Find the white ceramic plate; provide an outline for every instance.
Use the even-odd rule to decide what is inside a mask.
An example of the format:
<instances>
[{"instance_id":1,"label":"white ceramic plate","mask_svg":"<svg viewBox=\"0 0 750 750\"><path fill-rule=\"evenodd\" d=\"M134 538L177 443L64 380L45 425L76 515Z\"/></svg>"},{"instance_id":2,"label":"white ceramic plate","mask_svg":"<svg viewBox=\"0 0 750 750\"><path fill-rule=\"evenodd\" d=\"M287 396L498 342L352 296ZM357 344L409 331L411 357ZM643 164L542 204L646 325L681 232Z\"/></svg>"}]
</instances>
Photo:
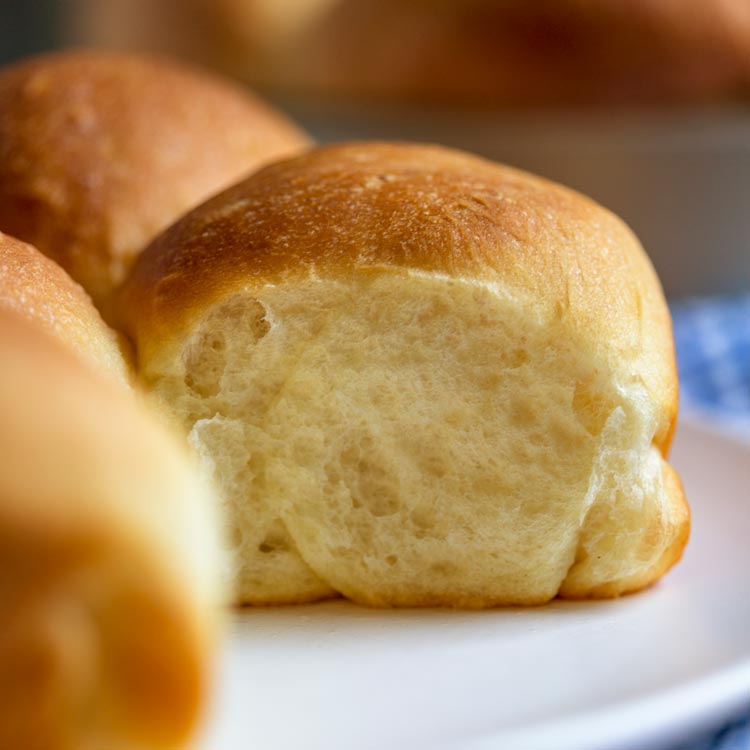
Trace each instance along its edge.
<instances>
[{"instance_id":1,"label":"white ceramic plate","mask_svg":"<svg viewBox=\"0 0 750 750\"><path fill-rule=\"evenodd\" d=\"M211 719L200 746L209 750L313 750L388 750L505 748L509 750L651 748L675 742L712 723L719 722L750 703L750 449L707 429L687 424L679 428L672 460L682 474L693 513L693 534L683 562L658 585L643 593L613 601L582 603L556 601L546 607L478 612L426 611L373 611L343 602L239 612L234 618Z\"/></svg>"}]
</instances>

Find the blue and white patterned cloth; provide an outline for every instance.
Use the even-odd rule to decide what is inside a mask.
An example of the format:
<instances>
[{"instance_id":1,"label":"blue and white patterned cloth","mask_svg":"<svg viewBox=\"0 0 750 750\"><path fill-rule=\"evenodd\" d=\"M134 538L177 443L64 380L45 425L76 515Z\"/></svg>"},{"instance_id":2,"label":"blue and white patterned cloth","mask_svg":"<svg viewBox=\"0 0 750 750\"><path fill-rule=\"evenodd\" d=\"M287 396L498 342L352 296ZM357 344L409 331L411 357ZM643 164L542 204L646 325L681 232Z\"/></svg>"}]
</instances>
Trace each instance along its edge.
<instances>
[{"instance_id":1,"label":"blue and white patterned cloth","mask_svg":"<svg viewBox=\"0 0 750 750\"><path fill-rule=\"evenodd\" d=\"M746 715L724 726L703 734L690 742L679 745L675 750L748 750L750 746L750 716Z\"/></svg>"},{"instance_id":2,"label":"blue and white patterned cloth","mask_svg":"<svg viewBox=\"0 0 750 750\"><path fill-rule=\"evenodd\" d=\"M699 416L750 441L750 293L730 297L693 299L674 305L672 309L681 391L681 411Z\"/></svg>"},{"instance_id":3,"label":"blue and white patterned cloth","mask_svg":"<svg viewBox=\"0 0 750 750\"><path fill-rule=\"evenodd\" d=\"M681 412L697 416L750 441L750 293L729 297L692 299L672 306L672 310L681 392ZM715 729L678 746L675 750L750 750L750 709L746 714L730 724Z\"/></svg>"}]
</instances>

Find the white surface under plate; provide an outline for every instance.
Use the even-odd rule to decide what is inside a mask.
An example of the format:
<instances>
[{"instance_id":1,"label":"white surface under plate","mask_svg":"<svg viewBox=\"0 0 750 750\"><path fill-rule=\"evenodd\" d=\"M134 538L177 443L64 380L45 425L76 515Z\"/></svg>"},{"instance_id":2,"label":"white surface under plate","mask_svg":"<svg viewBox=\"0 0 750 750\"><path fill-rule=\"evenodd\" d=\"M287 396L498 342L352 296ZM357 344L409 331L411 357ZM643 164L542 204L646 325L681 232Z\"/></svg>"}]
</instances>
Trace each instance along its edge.
<instances>
[{"instance_id":1,"label":"white surface under plate","mask_svg":"<svg viewBox=\"0 0 750 750\"><path fill-rule=\"evenodd\" d=\"M241 611L234 616L208 729L196 746L208 750L313 750L420 750L507 748L511 750L653 748L676 742L750 704L750 449L701 427L684 424L679 427L672 460L683 477L693 514L693 535L682 563L659 584L643 593L613 601L578 603L557 601L540 608L461 612L430 610L373 611L340 601L309 606Z\"/></svg>"}]
</instances>

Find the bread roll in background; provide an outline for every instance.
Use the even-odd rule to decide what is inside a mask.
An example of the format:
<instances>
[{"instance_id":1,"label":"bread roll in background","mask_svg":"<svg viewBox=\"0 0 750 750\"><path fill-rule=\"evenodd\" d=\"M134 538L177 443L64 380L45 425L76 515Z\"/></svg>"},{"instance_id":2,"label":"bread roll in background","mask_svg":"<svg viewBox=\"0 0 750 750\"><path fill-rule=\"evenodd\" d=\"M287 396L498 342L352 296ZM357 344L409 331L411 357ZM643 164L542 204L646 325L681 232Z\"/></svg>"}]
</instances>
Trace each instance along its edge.
<instances>
[{"instance_id":1,"label":"bread roll in background","mask_svg":"<svg viewBox=\"0 0 750 750\"><path fill-rule=\"evenodd\" d=\"M126 362L129 355L126 344L119 335L107 326L83 289L66 274L64 270L33 247L0 232L0 309L11 311L40 326L60 341L69 346L101 370L124 382L129 382L129 374Z\"/></svg>"},{"instance_id":2,"label":"bread roll in background","mask_svg":"<svg viewBox=\"0 0 750 750\"><path fill-rule=\"evenodd\" d=\"M192 731L206 695L219 608L215 527L210 500L173 438L124 389L97 374L34 324L0 308L0 627L0 747L42 750L88 750L180 747Z\"/></svg>"},{"instance_id":3,"label":"bread roll in background","mask_svg":"<svg viewBox=\"0 0 750 750\"><path fill-rule=\"evenodd\" d=\"M750 4L745 0L543 0L306 0L299 14L288 13L286 26L270 11L278 0L191 0L212 10L225 37L217 52L229 68L244 72L251 82L290 93L321 97L435 102L492 106L610 106L691 104L746 99L750 96Z\"/></svg>"},{"instance_id":4,"label":"bread roll in background","mask_svg":"<svg viewBox=\"0 0 750 750\"><path fill-rule=\"evenodd\" d=\"M45 55L12 65L0 71L0 229L31 243L58 263L89 292L106 317L109 296L122 279L136 255L154 235L188 209L268 161L303 150L310 141L300 129L239 86L169 60L124 53L81 51Z\"/></svg>"},{"instance_id":5,"label":"bread roll in background","mask_svg":"<svg viewBox=\"0 0 750 750\"><path fill-rule=\"evenodd\" d=\"M294 48L263 56L258 75L287 90L417 101L526 107L676 105L747 99L750 94L750 4L745 0L551 0L532 2L523 0L340 0L335 9L294 39ZM265 4L274 0L225 0L228 5ZM229 37L242 26L227 25Z\"/></svg>"},{"instance_id":6,"label":"bread roll in background","mask_svg":"<svg viewBox=\"0 0 750 750\"><path fill-rule=\"evenodd\" d=\"M689 515L679 480L666 461L677 412L677 382L670 319L657 277L636 238L618 218L588 199L553 183L470 155L434 146L356 142L327 147L269 166L194 210L162 234L139 258L120 299L120 314L137 347L140 377L168 412L178 419L218 487L230 519L238 601L252 603L304 601L339 594L372 605L443 605L467 607L542 603L553 597L610 597L639 589L653 582L678 560L688 537Z\"/></svg>"},{"instance_id":7,"label":"bread roll in background","mask_svg":"<svg viewBox=\"0 0 750 750\"><path fill-rule=\"evenodd\" d=\"M747 100L750 95L750 3L744 0L362 0L95 0L76 0L69 22L73 39L108 44L168 49L221 66L259 86L284 94L339 106L342 100L374 99L380 102L425 102L486 107L675 106Z\"/></svg>"}]
</instances>

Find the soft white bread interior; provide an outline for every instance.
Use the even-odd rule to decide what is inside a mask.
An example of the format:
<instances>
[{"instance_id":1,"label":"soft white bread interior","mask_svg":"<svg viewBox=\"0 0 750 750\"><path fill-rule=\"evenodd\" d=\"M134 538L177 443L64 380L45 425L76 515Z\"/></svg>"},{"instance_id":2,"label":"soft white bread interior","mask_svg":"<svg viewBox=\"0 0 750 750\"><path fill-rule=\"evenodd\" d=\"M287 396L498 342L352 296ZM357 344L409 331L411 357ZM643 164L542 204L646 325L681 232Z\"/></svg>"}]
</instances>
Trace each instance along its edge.
<instances>
[{"instance_id":1,"label":"soft white bread interior","mask_svg":"<svg viewBox=\"0 0 750 750\"><path fill-rule=\"evenodd\" d=\"M238 601L253 603L305 601L337 593L373 605L444 605L474 607L540 603L555 597L614 596L648 586L678 560L687 541L690 518L679 480L665 461L677 414L677 385L670 319L658 280L638 241L618 218L579 194L513 169L440 147L376 143L329 146L266 168L198 208L161 235L139 260L121 298L120 314L137 347L139 375L167 411L181 422L207 473L215 478L229 517Z\"/></svg>"},{"instance_id":2,"label":"soft white bread interior","mask_svg":"<svg viewBox=\"0 0 750 750\"><path fill-rule=\"evenodd\" d=\"M211 500L174 438L135 402L132 393L92 370L35 325L0 308L0 617L0 747L42 750L88 750L179 747L192 731L205 697L219 613L218 554Z\"/></svg>"},{"instance_id":3,"label":"soft white bread interior","mask_svg":"<svg viewBox=\"0 0 750 750\"><path fill-rule=\"evenodd\" d=\"M107 317L110 295L123 279L134 258L157 233L190 208L269 161L303 151L310 142L305 133L244 88L174 61L123 52L71 51L40 56L5 67L0 72L0 229L31 243L62 266L90 295Z\"/></svg>"},{"instance_id":4,"label":"soft white bread interior","mask_svg":"<svg viewBox=\"0 0 750 750\"><path fill-rule=\"evenodd\" d=\"M0 232L0 309L10 310L39 326L84 357L97 368L123 382L129 382L128 349L123 339L104 322L83 288L71 279L62 268L30 245Z\"/></svg>"}]
</instances>

